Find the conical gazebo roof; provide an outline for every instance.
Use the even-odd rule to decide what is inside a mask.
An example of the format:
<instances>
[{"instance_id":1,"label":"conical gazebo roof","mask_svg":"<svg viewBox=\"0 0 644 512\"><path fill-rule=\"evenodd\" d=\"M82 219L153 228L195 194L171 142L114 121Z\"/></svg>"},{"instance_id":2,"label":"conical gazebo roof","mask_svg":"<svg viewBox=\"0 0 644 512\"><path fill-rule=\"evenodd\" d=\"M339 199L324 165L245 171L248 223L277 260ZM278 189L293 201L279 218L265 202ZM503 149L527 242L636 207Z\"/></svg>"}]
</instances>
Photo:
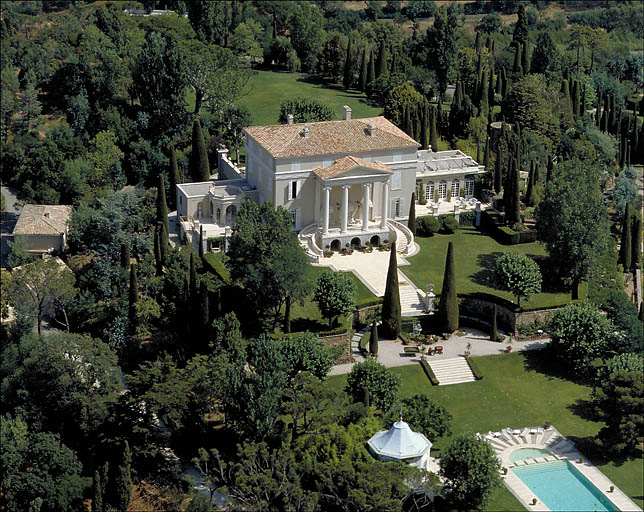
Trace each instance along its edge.
<instances>
[{"instance_id":1,"label":"conical gazebo roof","mask_svg":"<svg viewBox=\"0 0 644 512\"><path fill-rule=\"evenodd\" d=\"M422 434L412 431L407 423L401 420L392 425L389 430L376 433L368 442L368 444L374 453L379 456L384 456L396 459L405 459L419 457L426 453L433 444Z\"/></svg>"}]
</instances>

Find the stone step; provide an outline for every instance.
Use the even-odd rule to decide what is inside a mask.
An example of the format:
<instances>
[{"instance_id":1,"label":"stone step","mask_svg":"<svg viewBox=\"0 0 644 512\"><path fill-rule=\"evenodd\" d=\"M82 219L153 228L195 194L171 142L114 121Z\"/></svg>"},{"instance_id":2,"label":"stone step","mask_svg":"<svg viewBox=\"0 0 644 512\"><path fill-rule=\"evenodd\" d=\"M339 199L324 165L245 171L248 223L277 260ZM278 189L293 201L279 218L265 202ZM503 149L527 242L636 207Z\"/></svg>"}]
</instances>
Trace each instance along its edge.
<instances>
[{"instance_id":1,"label":"stone step","mask_svg":"<svg viewBox=\"0 0 644 512\"><path fill-rule=\"evenodd\" d=\"M469 366L465 358L456 358L446 359L428 362L437 379L438 379L439 385L452 384L475 381L476 379Z\"/></svg>"}]
</instances>

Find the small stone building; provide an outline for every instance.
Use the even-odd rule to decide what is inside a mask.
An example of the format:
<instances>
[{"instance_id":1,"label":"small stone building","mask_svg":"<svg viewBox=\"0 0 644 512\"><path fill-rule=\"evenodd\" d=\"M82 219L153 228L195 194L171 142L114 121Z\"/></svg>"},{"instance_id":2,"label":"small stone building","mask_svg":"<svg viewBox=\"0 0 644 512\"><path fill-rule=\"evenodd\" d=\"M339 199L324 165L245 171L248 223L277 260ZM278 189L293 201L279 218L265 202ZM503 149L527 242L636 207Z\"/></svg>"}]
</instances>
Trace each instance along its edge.
<instances>
[{"instance_id":1,"label":"small stone building","mask_svg":"<svg viewBox=\"0 0 644 512\"><path fill-rule=\"evenodd\" d=\"M33 253L60 252L64 251L67 243L68 225L72 209L71 205L41 205L27 204L23 208L13 231L14 240L21 239L25 240L28 252Z\"/></svg>"}]
</instances>

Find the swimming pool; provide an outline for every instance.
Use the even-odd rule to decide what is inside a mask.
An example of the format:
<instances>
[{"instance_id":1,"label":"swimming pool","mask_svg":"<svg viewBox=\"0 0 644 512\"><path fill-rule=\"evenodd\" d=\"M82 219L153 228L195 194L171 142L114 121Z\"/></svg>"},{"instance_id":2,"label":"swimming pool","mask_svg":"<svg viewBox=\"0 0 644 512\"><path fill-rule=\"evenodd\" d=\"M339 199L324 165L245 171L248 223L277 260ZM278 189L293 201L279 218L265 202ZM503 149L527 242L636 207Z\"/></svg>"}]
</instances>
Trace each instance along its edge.
<instances>
[{"instance_id":1,"label":"swimming pool","mask_svg":"<svg viewBox=\"0 0 644 512\"><path fill-rule=\"evenodd\" d=\"M521 448L510 453L509 457L511 462L516 462L522 460L533 458L540 458L547 457L553 454L549 451L544 449L532 448Z\"/></svg>"},{"instance_id":2,"label":"swimming pool","mask_svg":"<svg viewBox=\"0 0 644 512\"><path fill-rule=\"evenodd\" d=\"M619 509L580 472L569 461L558 461L546 463L539 463L526 466L512 468L512 470L519 478L535 495L539 500L554 512L584 512L588 511L607 512L619 511Z\"/></svg>"}]
</instances>

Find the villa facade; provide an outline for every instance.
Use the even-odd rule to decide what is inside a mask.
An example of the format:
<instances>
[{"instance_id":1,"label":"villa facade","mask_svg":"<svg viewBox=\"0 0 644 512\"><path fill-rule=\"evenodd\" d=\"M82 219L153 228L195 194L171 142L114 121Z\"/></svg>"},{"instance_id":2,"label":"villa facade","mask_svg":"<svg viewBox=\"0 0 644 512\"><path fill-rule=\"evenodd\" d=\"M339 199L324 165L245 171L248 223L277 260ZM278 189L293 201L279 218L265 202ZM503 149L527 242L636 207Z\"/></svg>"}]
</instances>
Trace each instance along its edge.
<instances>
[{"instance_id":1,"label":"villa facade","mask_svg":"<svg viewBox=\"0 0 644 512\"><path fill-rule=\"evenodd\" d=\"M473 196L474 177L484 169L460 151L433 152L429 150L420 150L417 142L383 117L351 119L351 108L344 106L342 120L294 124L290 115L287 124L245 128L246 168L238 168L226 156L227 150L221 150L219 157L219 180L208 182L177 185L177 207L183 233L204 231L208 238L224 235L233 222L241 202L247 198L262 203L268 200L288 210L293 217L293 229L308 238L310 257L320 256L324 249L339 250L347 244L379 244L386 240L392 241L406 228L401 222L407 218L412 193L421 189L429 200L448 201L448 191L453 199Z\"/></svg>"}]
</instances>

